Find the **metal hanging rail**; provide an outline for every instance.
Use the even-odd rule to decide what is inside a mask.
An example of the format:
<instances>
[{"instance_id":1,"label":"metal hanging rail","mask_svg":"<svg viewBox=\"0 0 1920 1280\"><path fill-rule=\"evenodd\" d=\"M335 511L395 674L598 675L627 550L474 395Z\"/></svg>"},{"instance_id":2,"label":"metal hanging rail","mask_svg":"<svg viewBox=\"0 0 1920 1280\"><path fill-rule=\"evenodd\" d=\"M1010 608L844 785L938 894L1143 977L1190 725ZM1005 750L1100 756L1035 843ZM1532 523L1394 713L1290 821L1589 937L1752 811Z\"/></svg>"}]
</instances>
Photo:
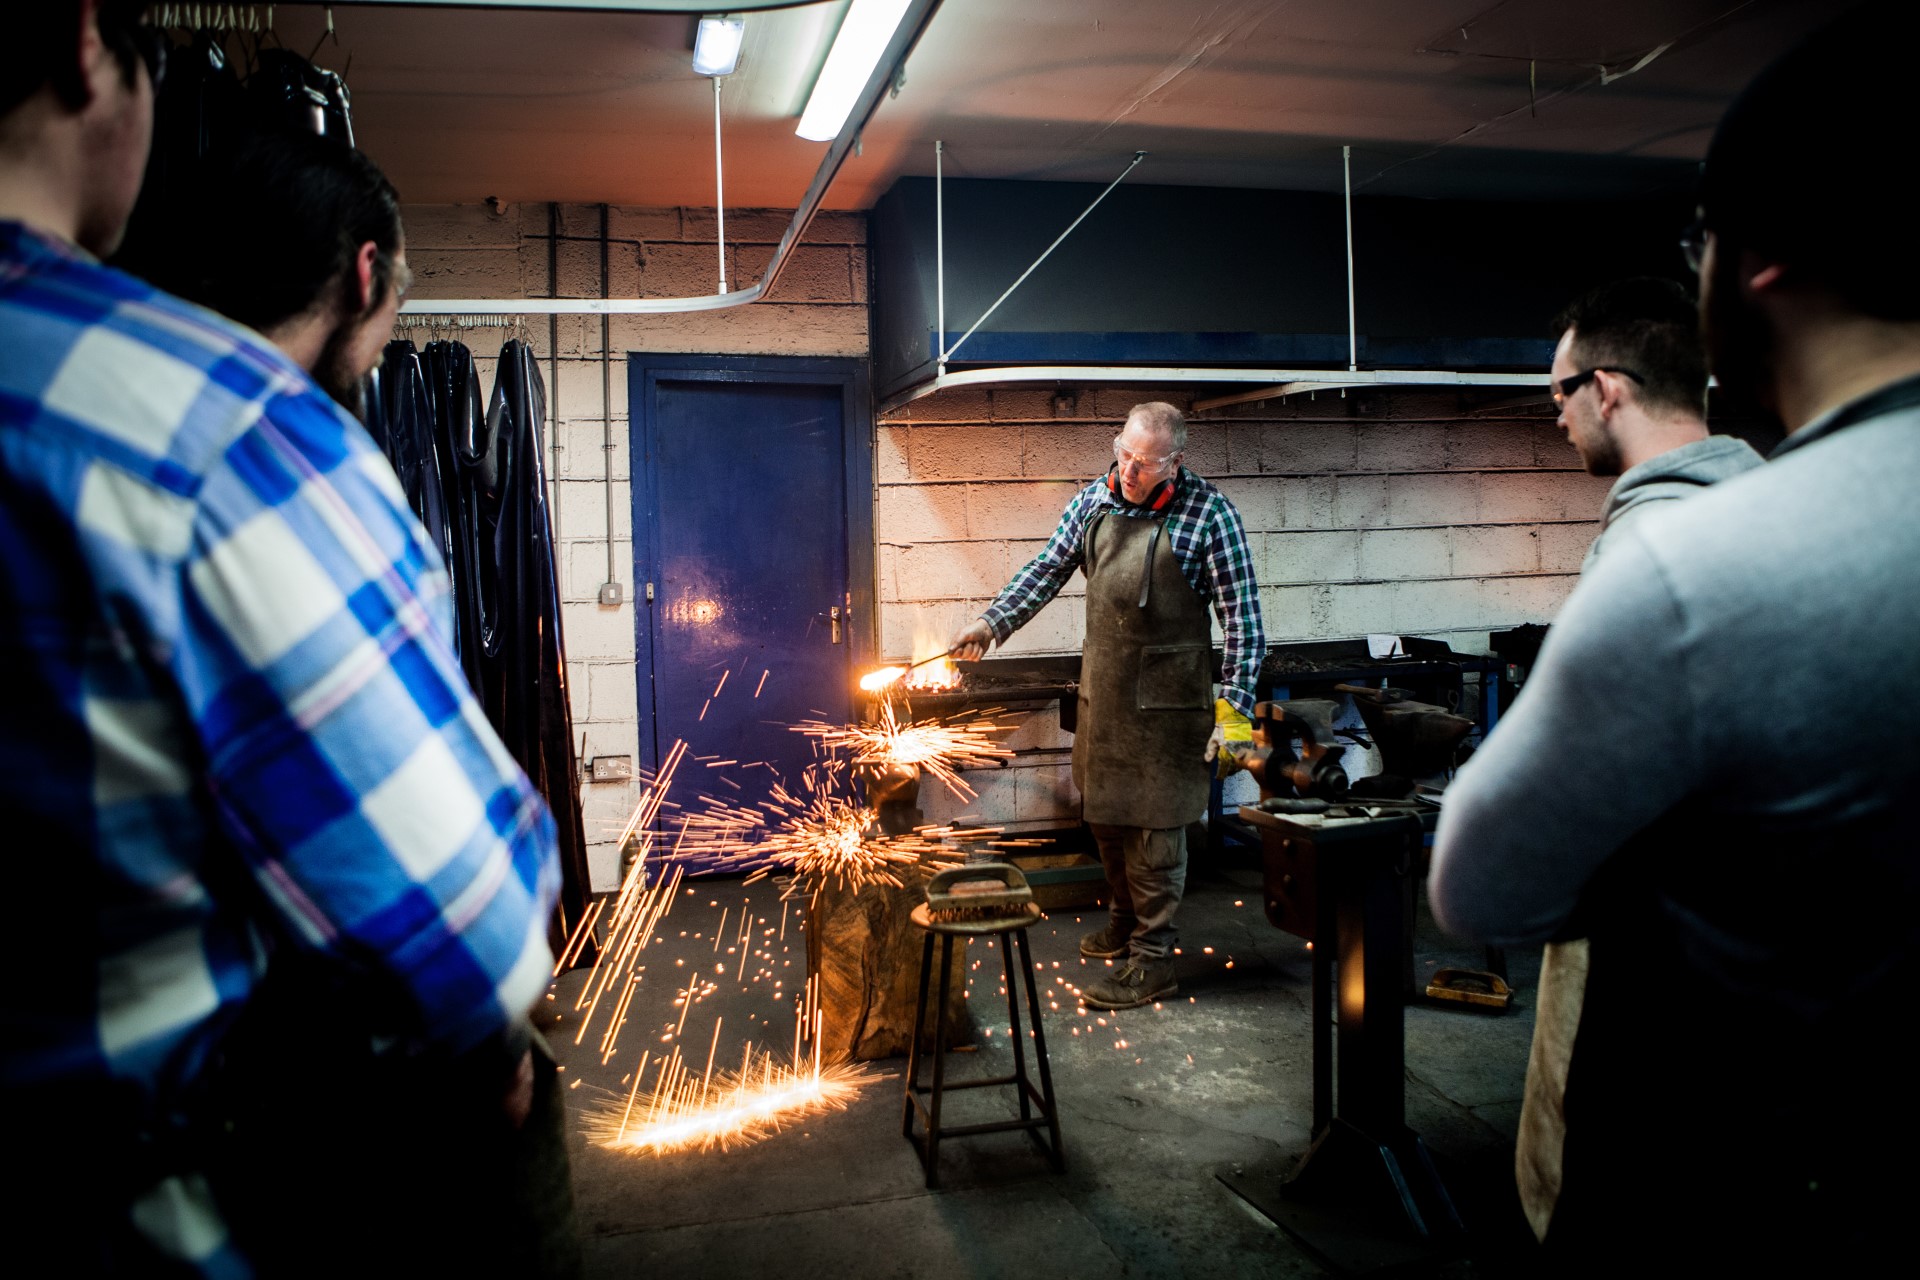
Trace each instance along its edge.
<instances>
[{"instance_id":1,"label":"metal hanging rail","mask_svg":"<svg viewBox=\"0 0 1920 1280\"><path fill-rule=\"evenodd\" d=\"M491 312L530 314L672 314L726 309L759 301L773 289L800 239L818 211L831 184L879 102L895 83L906 60L943 0L910 0L903 19L810 183L760 279L745 289L681 298L479 299L413 299L404 304L403 315ZM539 7L619 9L633 11L707 12L713 9L656 2L652 4L592 5L551 4ZM732 5L731 11L782 6L766 4ZM490 7L529 7L502 3Z\"/></svg>"},{"instance_id":2,"label":"metal hanging rail","mask_svg":"<svg viewBox=\"0 0 1920 1280\"><path fill-rule=\"evenodd\" d=\"M1252 390L1197 401L1191 406L1195 413L1258 400L1283 398L1302 393L1374 386L1490 386L1545 387L1549 381L1547 373L1488 373L1441 370L1348 371L1321 369L1275 369L1178 366L1119 366L1037 365L974 369L940 375L891 395L878 404L877 413L883 415L934 392L970 386L1036 383L1083 384L1252 383L1268 384Z\"/></svg>"}]
</instances>

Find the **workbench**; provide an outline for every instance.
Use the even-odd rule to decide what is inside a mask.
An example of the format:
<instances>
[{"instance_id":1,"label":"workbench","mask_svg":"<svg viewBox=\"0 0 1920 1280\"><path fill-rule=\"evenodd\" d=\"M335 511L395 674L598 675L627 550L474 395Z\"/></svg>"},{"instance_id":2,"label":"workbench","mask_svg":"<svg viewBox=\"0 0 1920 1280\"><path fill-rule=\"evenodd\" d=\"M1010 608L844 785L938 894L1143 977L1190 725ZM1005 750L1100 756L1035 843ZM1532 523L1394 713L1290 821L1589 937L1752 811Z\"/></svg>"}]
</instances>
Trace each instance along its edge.
<instances>
[{"instance_id":1,"label":"workbench","mask_svg":"<svg viewBox=\"0 0 1920 1280\"><path fill-rule=\"evenodd\" d=\"M1421 1137L1405 1124L1404 1007L1414 884L1423 866L1422 843L1438 818L1435 809L1350 819L1278 815L1247 805L1238 814L1275 859L1302 860L1316 865L1311 1002L1313 1114L1311 1146L1304 1156L1255 1167L1222 1170L1221 1179L1340 1274L1364 1273L1459 1250L1466 1229ZM1269 876L1264 909L1276 927L1292 927L1292 906L1277 895Z\"/></svg>"}]
</instances>

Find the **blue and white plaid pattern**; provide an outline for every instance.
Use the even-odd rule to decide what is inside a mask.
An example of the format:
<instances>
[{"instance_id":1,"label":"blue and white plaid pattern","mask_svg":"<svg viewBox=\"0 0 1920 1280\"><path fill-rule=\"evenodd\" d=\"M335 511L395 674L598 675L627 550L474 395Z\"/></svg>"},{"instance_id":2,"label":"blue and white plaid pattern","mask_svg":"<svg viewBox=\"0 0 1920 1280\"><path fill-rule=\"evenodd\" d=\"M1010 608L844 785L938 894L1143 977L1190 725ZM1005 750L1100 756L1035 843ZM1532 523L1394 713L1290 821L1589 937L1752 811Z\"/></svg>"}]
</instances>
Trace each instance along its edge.
<instances>
[{"instance_id":1,"label":"blue and white plaid pattern","mask_svg":"<svg viewBox=\"0 0 1920 1280\"><path fill-rule=\"evenodd\" d=\"M421 1039L459 1052L516 1022L544 988L552 960L544 934L560 881L551 815L482 716L452 651L449 581L384 460L361 429L264 340L15 224L0 223L0 649L10 687L0 699L0 823L13 846L3 960L14 986L0 1010L0 1082L8 1089L91 1083L144 1097L156 1120L263 972L259 929L384 974L417 1010ZM169 1178L129 1210L145 1232L207 1274L244 1273L198 1180ZM81 980L38 976L79 964Z\"/></svg>"},{"instance_id":2,"label":"blue and white plaid pattern","mask_svg":"<svg viewBox=\"0 0 1920 1280\"><path fill-rule=\"evenodd\" d=\"M1083 562L1086 532L1094 516L1105 508L1135 518L1162 518L1172 551L1185 579L1198 595L1211 603L1223 629L1222 696L1244 714L1252 716L1259 669L1265 654L1265 641L1253 562L1239 513L1221 491L1193 472L1182 467L1176 497L1163 517L1157 517L1118 501L1103 478L1090 483L1071 499L1054 534L1040 554L1020 569L983 615L1000 644L1056 596Z\"/></svg>"}]
</instances>

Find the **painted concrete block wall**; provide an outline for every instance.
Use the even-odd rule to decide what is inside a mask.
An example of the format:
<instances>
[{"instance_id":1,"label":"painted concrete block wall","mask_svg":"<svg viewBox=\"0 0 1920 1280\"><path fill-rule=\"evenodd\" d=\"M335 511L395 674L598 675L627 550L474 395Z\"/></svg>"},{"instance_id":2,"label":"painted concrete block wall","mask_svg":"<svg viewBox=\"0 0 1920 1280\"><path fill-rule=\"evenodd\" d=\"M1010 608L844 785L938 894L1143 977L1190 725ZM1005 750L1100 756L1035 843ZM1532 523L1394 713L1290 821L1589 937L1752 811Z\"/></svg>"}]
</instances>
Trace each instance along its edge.
<instances>
[{"instance_id":1,"label":"painted concrete block wall","mask_svg":"<svg viewBox=\"0 0 1920 1280\"><path fill-rule=\"evenodd\" d=\"M1392 632L1442 637L1466 652L1484 651L1489 631L1550 620L1573 586L1609 482L1589 477L1545 408L1503 409L1514 391L1382 391L1232 408L1196 415L1190 424L1187 465L1221 485L1248 526L1269 642L1324 640ZM1016 569L1040 550L1072 493L1112 463L1111 443L1132 404L1148 399L1192 400L1161 388L1079 388L1060 400L1051 388L968 389L925 397L894 412L876 426L876 524L882 652L891 658L926 652L980 612ZM1041 719L1013 768L982 786L978 800L928 797L929 816L1014 825L1072 820L1076 800L1063 772L1071 739ZM1004 648L1007 654L1077 652L1082 641L1083 586L1076 580Z\"/></svg>"},{"instance_id":2,"label":"painted concrete block wall","mask_svg":"<svg viewBox=\"0 0 1920 1280\"><path fill-rule=\"evenodd\" d=\"M539 358L549 397L549 479L576 745L584 738L583 756L638 755L626 354L631 351L864 357L869 349L865 215L827 212L816 218L769 300L745 308L679 315L611 317L605 345L599 317L514 316ZM549 205L534 203L495 209L488 206L406 206L403 211L415 297L531 298L603 296L600 207L559 205L558 238L549 237ZM714 292L719 274L713 209L612 207L607 211L606 296L676 297ZM640 793L637 785L585 784L583 806L595 889L615 888L618 872L617 837ZM779 210L728 209L728 287L742 288L761 273L791 215ZM491 392L498 347L513 331L495 328L453 332L476 352L483 394ZM627 603L602 607L597 594L609 575L608 538L612 534L612 575L623 585ZM401 331L421 343L443 331L421 323Z\"/></svg>"}]
</instances>

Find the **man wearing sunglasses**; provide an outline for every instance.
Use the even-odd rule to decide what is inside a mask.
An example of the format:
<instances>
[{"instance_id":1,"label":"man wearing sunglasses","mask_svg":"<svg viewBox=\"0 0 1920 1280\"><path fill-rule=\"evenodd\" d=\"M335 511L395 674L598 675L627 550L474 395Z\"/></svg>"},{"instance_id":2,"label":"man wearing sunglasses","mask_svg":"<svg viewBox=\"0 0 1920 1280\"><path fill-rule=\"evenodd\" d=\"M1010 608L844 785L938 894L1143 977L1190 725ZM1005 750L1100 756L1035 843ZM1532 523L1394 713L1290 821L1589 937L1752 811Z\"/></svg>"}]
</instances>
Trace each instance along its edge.
<instances>
[{"instance_id":1,"label":"man wearing sunglasses","mask_svg":"<svg viewBox=\"0 0 1920 1280\"><path fill-rule=\"evenodd\" d=\"M1081 990L1084 1003L1107 1010L1137 1007L1176 993L1174 921L1186 876L1186 826L1204 813L1210 784L1205 762L1250 743L1255 684L1265 648L1255 577L1240 515L1218 489L1182 466L1187 424L1174 406L1155 401L1133 407L1115 444L1112 468L1073 497L1047 547L1018 572L981 618L957 632L950 647L956 657L972 661L1026 623L1081 569L1086 576L1086 621L1072 771L1109 883L1110 921L1080 942L1083 956L1121 962L1111 973ZM1209 608L1219 618L1224 637L1220 697L1212 696Z\"/></svg>"},{"instance_id":2,"label":"man wearing sunglasses","mask_svg":"<svg viewBox=\"0 0 1920 1280\"><path fill-rule=\"evenodd\" d=\"M1643 513L1760 465L1761 458L1744 440L1710 434L1705 420L1707 375L1696 306L1679 285L1667 280L1643 277L1601 286L1571 305L1554 324L1559 336L1551 368L1551 387L1561 426L1591 476L1618 477L1602 509L1600 530L1586 557L1590 568L1606 538Z\"/></svg>"},{"instance_id":3,"label":"man wearing sunglasses","mask_svg":"<svg viewBox=\"0 0 1920 1280\"><path fill-rule=\"evenodd\" d=\"M1436 917L1451 931L1496 945L1588 937L1590 971L1566 1083L1563 1183L1543 1240L1550 1274L1619 1276L1643 1269L1745 1276L1889 1273L1910 1255L1911 1171L1897 1157L1920 1140L1905 1014L1920 983L1920 850L1912 810L1919 791L1920 581L1920 243L1902 187L1885 179L1884 133L1859 123L1912 121L1909 60L1920 35L1920 13L1909 3L1859 6L1762 73L1726 113L1708 151L1695 236L1709 363L1723 390L1775 412L1788 433L1765 465L1621 527L1561 611L1519 701L1448 791L1429 886Z\"/></svg>"},{"instance_id":4,"label":"man wearing sunglasses","mask_svg":"<svg viewBox=\"0 0 1920 1280\"><path fill-rule=\"evenodd\" d=\"M1743 440L1709 433L1705 418L1708 376L1696 305L1678 283L1641 277L1598 287L1570 306L1553 324L1559 337L1551 369L1551 387L1561 426L1590 475L1617 477L1601 512L1601 529L1588 550L1583 572L1591 571L1603 547L1651 513L1762 464L1760 456ZM1589 955L1585 939L1566 939L1547 946L1536 993L1534 1030L1516 1160L1522 1203L1537 1232L1544 1233L1561 1183L1565 1076L1577 1033Z\"/></svg>"},{"instance_id":5,"label":"man wearing sunglasses","mask_svg":"<svg viewBox=\"0 0 1920 1280\"><path fill-rule=\"evenodd\" d=\"M231 1114L208 1096L238 1026L257 1016L289 955L312 962L375 1014L389 1046L420 1070L417 1102L509 1142L521 1132L534 1084L524 1016L548 983L547 923L560 884L551 815L480 713L453 652L445 570L367 435L292 359L252 332L100 263L121 239L146 163L161 49L134 0L42 0L10 9L0 51L0 658L10 682L0 705L0 825L8 847L0 964L12 981L0 1009L0 1150L28 1174L0 1198L0 1232L17 1275L249 1275L253 1262L244 1215L228 1216L208 1174L234 1159ZM354 1249L377 1271L396 1242L370 1240L363 1220L307 1222L310 1260ZM442 1250L479 1238L486 1205L453 1217L427 1211L415 1234ZM281 1063L253 1061L248 1069L270 1079ZM314 1260L311 1273L348 1274Z\"/></svg>"}]
</instances>

